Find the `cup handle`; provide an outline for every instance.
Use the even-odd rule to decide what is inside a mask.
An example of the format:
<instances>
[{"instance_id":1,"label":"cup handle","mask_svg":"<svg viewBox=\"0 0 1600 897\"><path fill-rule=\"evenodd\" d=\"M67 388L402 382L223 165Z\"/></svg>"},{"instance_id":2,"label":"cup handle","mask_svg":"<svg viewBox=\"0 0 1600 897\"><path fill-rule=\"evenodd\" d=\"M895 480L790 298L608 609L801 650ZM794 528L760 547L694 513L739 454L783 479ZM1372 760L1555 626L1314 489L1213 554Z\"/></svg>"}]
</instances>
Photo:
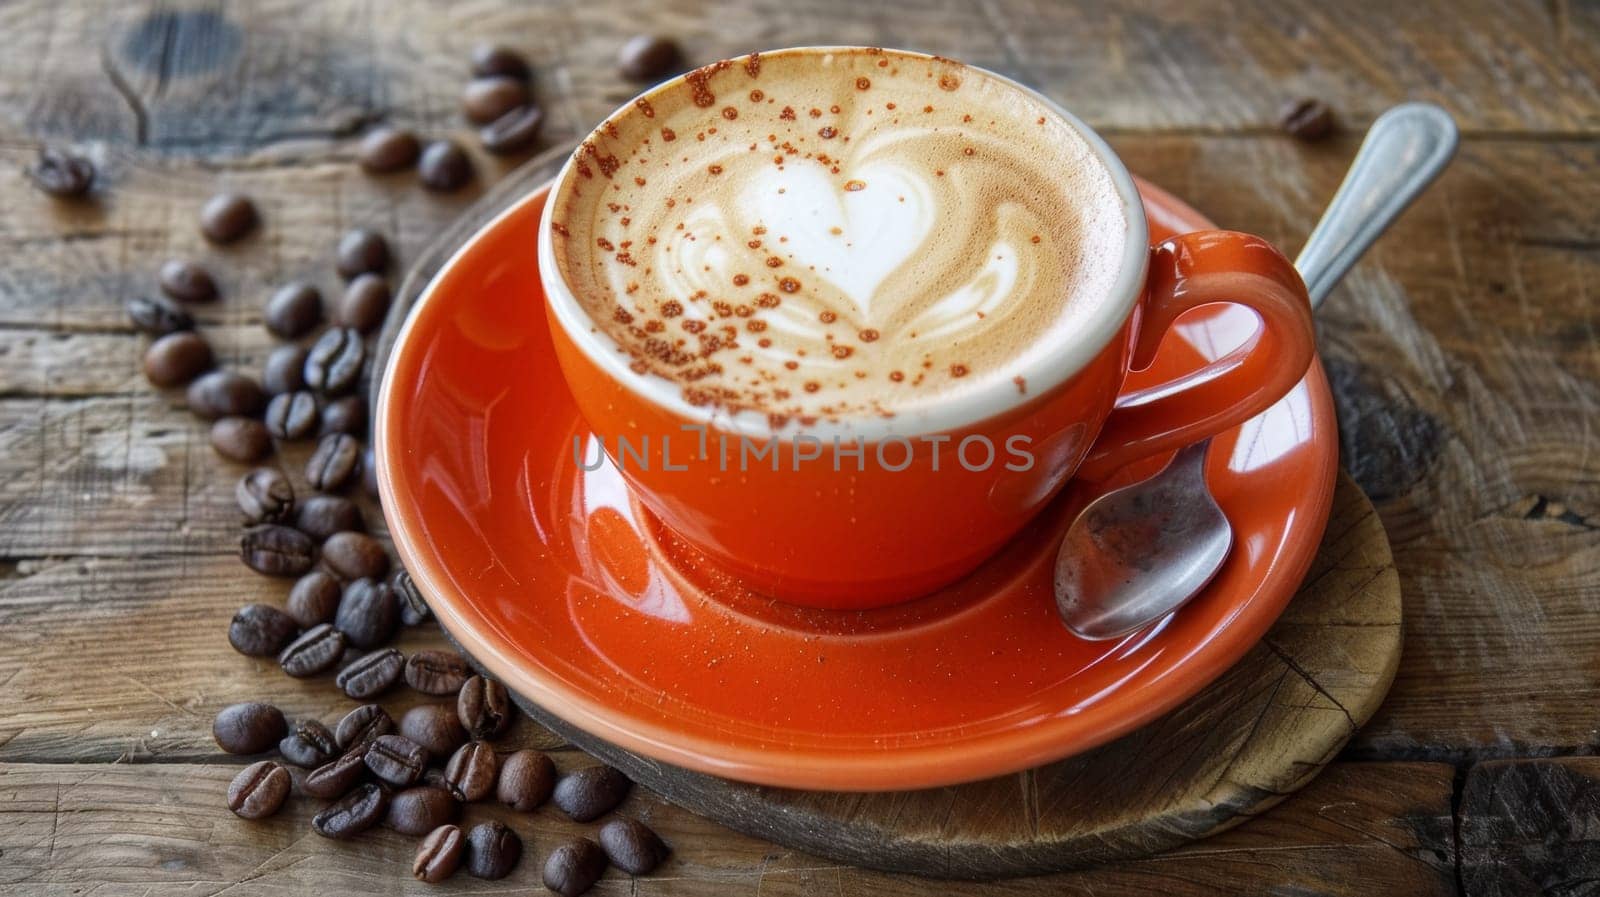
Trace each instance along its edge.
<instances>
[{"instance_id":1,"label":"cup handle","mask_svg":"<svg viewBox=\"0 0 1600 897\"><path fill-rule=\"evenodd\" d=\"M1230 231L1201 231L1171 238L1153 247L1131 370L1148 368L1164 335L1181 314L1199 306L1225 301L1251 307L1259 316L1262 324L1247 343L1198 370L1165 383L1121 395L1077 475L1090 480L1102 480L1132 461L1187 445L1244 422L1274 404L1300 381L1314 357L1315 341L1310 304L1305 286L1292 263L1263 239Z\"/></svg>"}]
</instances>

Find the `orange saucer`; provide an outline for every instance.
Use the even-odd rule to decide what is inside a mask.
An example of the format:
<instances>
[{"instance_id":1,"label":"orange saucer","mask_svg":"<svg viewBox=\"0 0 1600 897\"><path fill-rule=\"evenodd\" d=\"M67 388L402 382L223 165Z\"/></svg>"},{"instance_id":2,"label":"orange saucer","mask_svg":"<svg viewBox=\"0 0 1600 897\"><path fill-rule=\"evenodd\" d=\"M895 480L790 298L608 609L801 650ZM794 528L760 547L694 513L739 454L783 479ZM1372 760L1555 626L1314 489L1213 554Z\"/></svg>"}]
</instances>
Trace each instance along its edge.
<instances>
[{"instance_id":1,"label":"orange saucer","mask_svg":"<svg viewBox=\"0 0 1600 897\"><path fill-rule=\"evenodd\" d=\"M1173 708L1223 672L1262 636L1293 595L1314 555L1329 514L1338 454L1332 400L1319 363L1277 406L1214 441L1209 472L1212 489L1236 530L1234 553L1207 591L1178 613L1120 642L1084 643L1057 620L1051 582L1055 550L1068 520L1099 492L1074 483L1012 544L957 586L908 604L867 612L816 611L781 605L745 591L653 522L609 466L587 474L574 464L574 440L588 436L552 354L533 247L544 190L520 200L462 247L418 300L390 355L377 404L376 445L384 510L397 548L448 632L495 676L551 713L596 736L641 755L703 772L766 785L827 790L902 790L975 780L1051 762L1106 742ZM1255 316L1231 305L1192 311L1167 338L1152 369L1129 376L1130 389L1189 371L1248 339ZM1141 182L1153 240L1213 225L1160 189ZM1153 472L1160 460L1122 474L1102 490Z\"/></svg>"}]
</instances>

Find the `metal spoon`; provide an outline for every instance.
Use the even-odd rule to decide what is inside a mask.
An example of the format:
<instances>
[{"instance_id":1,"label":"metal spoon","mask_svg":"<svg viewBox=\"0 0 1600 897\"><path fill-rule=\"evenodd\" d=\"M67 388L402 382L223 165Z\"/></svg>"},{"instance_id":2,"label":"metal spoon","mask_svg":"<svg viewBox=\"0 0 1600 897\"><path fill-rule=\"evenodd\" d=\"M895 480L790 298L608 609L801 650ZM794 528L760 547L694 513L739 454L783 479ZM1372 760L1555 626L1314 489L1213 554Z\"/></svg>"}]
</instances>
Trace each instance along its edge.
<instances>
[{"instance_id":1,"label":"metal spoon","mask_svg":"<svg viewBox=\"0 0 1600 897\"><path fill-rule=\"evenodd\" d=\"M1091 640L1114 639L1134 632L1180 608L1209 584L1229 554L1233 539L1232 527L1208 490L1204 474L1209 439L1182 449L1158 475L1107 494L1088 505L1070 527L1062 542L1055 568L1055 597L1064 623L1076 636ZM1443 169L1455 151L1458 130L1446 111L1429 103L1406 103L1390 109L1375 121L1340 187L1295 262L1316 308L1356 261Z\"/></svg>"}]
</instances>

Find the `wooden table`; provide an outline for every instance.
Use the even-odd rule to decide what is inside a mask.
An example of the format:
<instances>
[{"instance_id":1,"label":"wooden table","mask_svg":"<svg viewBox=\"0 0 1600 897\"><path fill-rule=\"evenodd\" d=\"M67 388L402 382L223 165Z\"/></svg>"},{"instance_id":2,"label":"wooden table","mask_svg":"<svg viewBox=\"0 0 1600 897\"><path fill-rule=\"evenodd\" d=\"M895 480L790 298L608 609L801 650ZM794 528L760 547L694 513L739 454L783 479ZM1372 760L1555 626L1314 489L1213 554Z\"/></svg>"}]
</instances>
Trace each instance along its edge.
<instances>
[{"instance_id":1,"label":"wooden table","mask_svg":"<svg viewBox=\"0 0 1600 897\"><path fill-rule=\"evenodd\" d=\"M1405 661L1387 705L1316 783L1259 819L1192 847L1124 866L1007 883L1008 893L1593 894L1600 871L1600 448L1600 363L1595 305L1600 258L1600 5L1566 0L1147 2L1122 7L1023 0L954 0L923 6L838 0L532 4L495 0L442 6L420 0L150 4L14 1L0 6L0 734L0 893L38 894L424 892L408 875L413 840L386 833L344 846L311 835L304 806L263 825L240 822L221 803L238 762L217 752L208 728L217 707L268 695L294 714L332 714L347 702L324 683L299 684L230 650L223 630L240 603L281 599L283 586L240 570L232 486L242 470L216 458L178 395L154 392L137 372L143 339L130 331L121 307L170 255L201 258L218 274L228 298L202 319L224 363L256 368L270 347L258 310L268 289L293 277L336 288L329 247L343 228L365 224L389 233L407 259L476 194L428 195L408 176L372 180L351 164L355 136L375 120L464 134L456 107L468 48L482 37L512 42L533 56L552 140L571 138L631 93L612 65L618 44L640 29L676 34L696 61L772 46L819 43L907 46L953 56L1017 77L1060 99L1102 131L1130 164L1228 225L1298 247L1375 114L1407 97L1441 102L1465 132L1456 165L1354 272L1321 312L1322 350L1340 402L1345 464L1375 501L1389 530L1406 596ZM840 867L744 838L639 794L634 805L678 845L660 876L633 883L613 873L596 893L928 893L927 882ZM42 141L80 146L102 166L98 203L57 205L31 189L21 173ZM268 226L236 249L206 247L193 227L200 202L224 185L259 197ZM1345 128L1323 144L1297 144L1274 129L1280 103L1305 94L1329 100ZM537 861L570 826L544 812L520 824L535 844L514 881L537 887ZM548 734L526 724L514 738L577 759ZM512 164L480 157L484 184ZM441 641L426 629L406 635L406 649ZM460 877L455 891L506 889ZM939 893L980 893L971 883L933 886Z\"/></svg>"}]
</instances>

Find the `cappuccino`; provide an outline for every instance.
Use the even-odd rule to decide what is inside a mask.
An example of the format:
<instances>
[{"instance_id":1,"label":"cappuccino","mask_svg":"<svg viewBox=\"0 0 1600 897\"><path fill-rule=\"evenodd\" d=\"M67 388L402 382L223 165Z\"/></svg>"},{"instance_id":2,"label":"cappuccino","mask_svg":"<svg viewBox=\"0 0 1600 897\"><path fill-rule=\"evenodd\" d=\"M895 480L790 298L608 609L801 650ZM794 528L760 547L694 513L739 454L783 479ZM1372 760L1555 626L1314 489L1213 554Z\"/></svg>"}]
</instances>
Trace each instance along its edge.
<instances>
[{"instance_id":1,"label":"cappuccino","mask_svg":"<svg viewBox=\"0 0 1600 897\"><path fill-rule=\"evenodd\" d=\"M665 379L693 405L762 413L774 422L901 416L1004 380L1025 396L1030 386L1018 372L1059 348L1110 299L1123 259L1129 215L1107 170L1080 132L1047 104L1007 81L949 60L898 51L814 48L782 51L715 63L666 83L610 116L578 149L549 212L555 264L597 333L609 338L639 377Z\"/></svg>"}]
</instances>

